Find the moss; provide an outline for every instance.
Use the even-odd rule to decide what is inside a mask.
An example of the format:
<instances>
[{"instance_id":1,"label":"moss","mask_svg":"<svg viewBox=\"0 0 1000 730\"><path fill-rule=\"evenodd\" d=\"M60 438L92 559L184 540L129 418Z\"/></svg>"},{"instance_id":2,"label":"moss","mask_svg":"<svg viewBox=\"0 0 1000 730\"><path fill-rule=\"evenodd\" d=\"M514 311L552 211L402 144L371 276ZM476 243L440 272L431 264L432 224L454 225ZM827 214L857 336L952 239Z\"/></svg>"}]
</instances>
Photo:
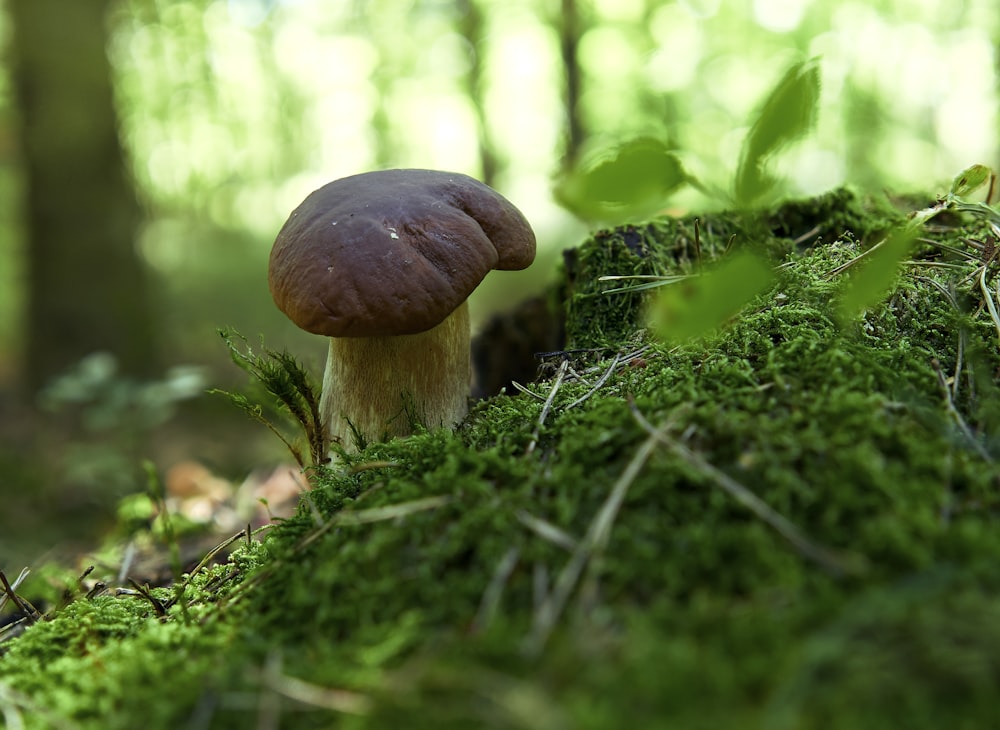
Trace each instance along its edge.
<instances>
[{"instance_id":1,"label":"moss","mask_svg":"<svg viewBox=\"0 0 1000 730\"><path fill-rule=\"evenodd\" d=\"M692 272L697 265L693 220L663 220L599 233L569 258L560 290L567 292L568 331L575 349L564 369L531 386L536 395L499 396L476 405L463 427L372 446L336 470L320 470L299 513L271 531L263 548L238 552L235 563L200 574L163 621L137 598L79 600L16 640L0 660L0 679L22 698L85 727L240 727L267 721L282 727L418 728L815 727L975 726L996 714L990 692L997 683L1000 530L996 530L996 331L959 272L921 264L908 267L886 302L852 325L839 327L831 306L843 281L828 273L858 255L896 215L891 209L841 191L748 220L725 215L703 217L698 226L702 260L722 254L734 235L780 262L777 284L717 335L672 350L649 340L642 327L644 294L606 294L600 276ZM749 490L791 525L792 532L733 497L732 481ZM604 538L597 526L615 488L625 495ZM642 460L649 437L637 411L666 435ZM960 246L976 227L937 232ZM941 261L946 255L931 246L914 252L919 261ZM364 715L331 710L347 696ZM805 543L824 548L830 562L817 561ZM545 606L556 608L551 634L542 618ZM566 587L566 604L546 603ZM639 359L614 360L645 346ZM311 684L306 694L289 677Z\"/></svg>"},{"instance_id":2,"label":"moss","mask_svg":"<svg viewBox=\"0 0 1000 730\"><path fill-rule=\"evenodd\" d=\"M99 595L93 598L80 597L52 616L33 624L22 637L2 646L7 650L0 658L0 700L6 713L20 712L26 727L92 727L132 729L136 727L176 727L179 720L194 714L199 703L213 691L212 673L231 666L236 627L208 618L217 616L216 604L236 583L235 578L256 569L266 553L258 545L235 553L227 565L204 570L187 582L181 601L175 589L153 589L152 596L162 605L171 606L165 616L159 616L151 602L137 595Z\"/></svg>"},{"instance_id":3,"label":"moss","mask_svg":"<svg viewBox=\"0 0 1000 730\"><path fill-rule=\"evenodd\" d=\"M875 728L892 726L913 728L976 727L996 710L995 686L1000 676L1000 632L1000 614L994 593L964 583L951 568L918 575L865 592L849 604L831 624L809 637L780 683L768 709L774 727L819 728Z\"/></svg>"},{"instance_id":4,"label":"moss","mask_svg":"<svg viewBox=\"0 0 1000 730\"><path fill-rule=\"evenodd\" d=\"M810 199L790 201L764 216L769 233L779 239L791 239L803 244L820 240L829 242L835 240L848 231L858 239L870 245L878 238L903 219L900 209L884 197L861 196L849 188L843 187ZM911 210L930 203L925 200L907 207Z\"/></svg>"},{"instance_id":5,"label":"moss","mask_svg":"<svg viewBox=\"0 0 1000 730\"><path fill-rule=\"evenodd\" d=\"M663 219L598 232L578 249L567 254L564 261L562 291L566 299L568 348L613 350L620 346L622 330L641 325L644 298L642 293L620 294L611 298L604 293L622 282L600 282L600 276L658 276L693 273L701 263L716 258L731 246L753 246L777 259L783 258L795 247L804 248L836 241L844 237L870 245L904 217L886 199L861 197L847 187L811 199L790 202L768 213L726 213L710 216L691 216L681 219Z\"/></svg>"}]
</instances>

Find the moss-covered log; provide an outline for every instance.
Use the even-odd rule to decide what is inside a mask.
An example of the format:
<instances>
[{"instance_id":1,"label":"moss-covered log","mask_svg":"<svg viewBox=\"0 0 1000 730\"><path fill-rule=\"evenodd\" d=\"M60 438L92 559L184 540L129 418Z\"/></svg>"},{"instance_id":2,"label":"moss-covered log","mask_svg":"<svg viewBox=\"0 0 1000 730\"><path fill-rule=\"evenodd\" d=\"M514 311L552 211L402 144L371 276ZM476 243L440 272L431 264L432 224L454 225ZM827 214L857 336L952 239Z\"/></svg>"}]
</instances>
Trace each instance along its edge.
<instances>
[{"instance_id":1,"label":"moss-covered log","mask_svg":"<svg viewBox=\"0 0 1000 730\"><path fill-rule=\"evenodd\" d=\"M370 447L334 471L322 472L299 513L227 565L193 579L180 601L174 588L153 591L169 603L165 622L141 596L82 598L2 647L0 703L32 727L47 727L47 716L89 727L245 727L264 718L279 727L426 728L861 728L983 726L996 716L1000 663L1000 569L997 333L973 273L984 264L988 233L976 221L953 218L927 231L886 300L857 321L840 324L834 308L845 275L835 275L902 216L841 192L758 216L702 216L695 241L693 220L664 220L596 234L572 256L563 281L572 351L530 390L481 402L457 432L441 430ZM643 328L644 294L604 293L600 276L689 272L733 246L752 245L775 262L778 282L721 331L670 349L650 338Z\"/></svg>"}]
</instances>

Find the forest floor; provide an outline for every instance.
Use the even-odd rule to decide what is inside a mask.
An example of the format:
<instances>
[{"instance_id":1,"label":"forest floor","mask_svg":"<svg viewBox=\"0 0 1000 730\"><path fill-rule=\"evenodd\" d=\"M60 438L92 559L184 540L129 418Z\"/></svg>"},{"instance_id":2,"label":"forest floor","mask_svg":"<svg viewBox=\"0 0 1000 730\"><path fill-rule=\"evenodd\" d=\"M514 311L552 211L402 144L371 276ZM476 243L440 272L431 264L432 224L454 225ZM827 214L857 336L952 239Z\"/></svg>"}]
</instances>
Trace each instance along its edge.
<instances>
[{"instance_id":1,"label":"forest floor","mask_svg":"<svg viewBox=\"0 0 1000 730\"><path fill-rule=\"evenodd\" d=\"M540 380L477 404L461 427L371 446L340 465L308 472L312 487L290 517L235 533L227 546L158 588L122 574L122 542L104 549L89 576L53 567L36 571L33 584L5 591L6 613L28 612L0 637L0 709L8 727L45 728L629 728L922 728L987 726L997 714L1000 646L1000 440L994 241L990 227L975 216L945 212L926 223L890 291L864 314L845 320L836 306L862 255L926 200L894 205L842 190L764 212L660 220L599 232L568 254L551 302L565 316L566 350L546 358ZM646 310L660 289L607 292L635 281L601 277L693 274L740 246L751 248L772 262L777 279L720 330L670 345L647 329ZM137 517L133 537L165 546L180 574L180 522ZM35 594L49 596L44 616L16 602Z\"/></svg>"}]
</instances>

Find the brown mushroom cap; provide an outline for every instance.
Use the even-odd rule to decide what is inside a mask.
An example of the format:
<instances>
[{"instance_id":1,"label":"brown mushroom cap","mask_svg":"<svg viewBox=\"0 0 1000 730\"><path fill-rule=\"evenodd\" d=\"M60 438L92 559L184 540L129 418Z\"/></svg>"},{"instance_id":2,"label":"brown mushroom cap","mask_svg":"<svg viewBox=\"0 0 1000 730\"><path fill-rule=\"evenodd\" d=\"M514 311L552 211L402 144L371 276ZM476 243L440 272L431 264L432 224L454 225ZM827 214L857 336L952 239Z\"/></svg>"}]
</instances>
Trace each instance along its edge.
<instances>
[{"instance_id":1,"label":"brown mushroom cap","mask_svg":"<svg viewBox=\"0 0 1000 730\"><path fill-rule=\"evenodd\" d=\"M311 193L292 213L276 237L269 261L269 286L276 305L301 329L331 337L368 337L419 333L437 325L463 303L491 269L516 270L528 267L535 257L535 236L523 215L506 199L481 182L462 174L416 169L399 169L364 173L337 180Z\"/></svg>"}]
</instances>

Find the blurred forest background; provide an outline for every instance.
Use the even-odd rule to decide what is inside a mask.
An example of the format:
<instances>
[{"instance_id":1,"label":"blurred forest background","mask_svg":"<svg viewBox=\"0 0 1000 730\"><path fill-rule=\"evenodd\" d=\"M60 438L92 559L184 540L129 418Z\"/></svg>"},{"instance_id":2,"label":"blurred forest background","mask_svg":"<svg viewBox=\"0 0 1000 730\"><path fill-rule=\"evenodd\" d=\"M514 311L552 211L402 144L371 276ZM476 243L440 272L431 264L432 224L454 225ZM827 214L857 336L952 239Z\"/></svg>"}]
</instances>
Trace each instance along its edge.
<instances>
[{"instance_id":1,"label":"blurred forest background","mask_svg":"<svg viewBox=\"0 0 1000 730\"><path fill-rule=\"evenodd\" d=\"M787 194L813 194L847 182L869 190L934 191L963 167L976 162L998 166L1000 18L993 0L888 0L833 2L813 0L0 0L0 569L34 559L44 547L95 535L109 522L120 496L147 488L141 460L150 458L159 470L192 460L237 483L254 469L284 458L276 439L206 389L244 385L215 330L228 325L277 349L288 347L319 373L325 345L295 330L273 306L266 287L266 261L275 232L302 197L329 180L378 167L426 167L466 172L492 184L523 210L539 234L540 259L527 274L492 273L471 304L478 322L512 303L514 287L527 296L553 279L561 249L576 244L587 230L552 200L553 176L604 147L641 134L667 142L699 177L726 186L753 108L793 60L818 56L824 85L818 129L782 161ZM674 211L719 205L691 189L668 201Z\"/></svg>"}]
</instances>

